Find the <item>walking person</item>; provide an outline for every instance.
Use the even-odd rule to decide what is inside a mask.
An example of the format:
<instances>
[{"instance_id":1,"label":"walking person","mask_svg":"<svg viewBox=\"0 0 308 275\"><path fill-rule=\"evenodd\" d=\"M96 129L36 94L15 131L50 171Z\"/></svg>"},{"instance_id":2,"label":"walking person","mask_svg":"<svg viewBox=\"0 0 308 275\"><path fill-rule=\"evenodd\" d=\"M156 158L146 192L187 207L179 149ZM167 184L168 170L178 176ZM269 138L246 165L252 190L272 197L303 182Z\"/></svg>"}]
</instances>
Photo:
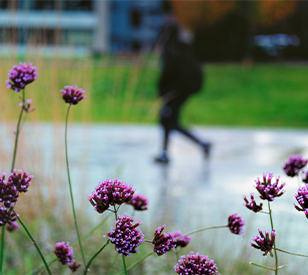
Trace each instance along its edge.
<instances>
[{"instance_id":1,"label":"walking person","mask_svg":"<svg viewBox=\"0 0 308 275\"><path fill-rule=\"evenodd\" d=\"M169 163L168 150L170 133L172 130L176 130L188 137L200 146L204 153L205 157L209 157L211 145L209 142L204 142L198 138L189 131L181 126L179 122L179 117L184 104L190 96L196 93L201 89L203 81L203 77L201 65L195 57L193 52L190 33L180 29L177 25L173 24L173 25L166 27L167 37L163 52L163 63L162 70L158 85L159 96L163 99L163 106L160 113L160 122L164 129L163 148L161 154L155 158L156 162Z\"/></svg>"}]
</instances>

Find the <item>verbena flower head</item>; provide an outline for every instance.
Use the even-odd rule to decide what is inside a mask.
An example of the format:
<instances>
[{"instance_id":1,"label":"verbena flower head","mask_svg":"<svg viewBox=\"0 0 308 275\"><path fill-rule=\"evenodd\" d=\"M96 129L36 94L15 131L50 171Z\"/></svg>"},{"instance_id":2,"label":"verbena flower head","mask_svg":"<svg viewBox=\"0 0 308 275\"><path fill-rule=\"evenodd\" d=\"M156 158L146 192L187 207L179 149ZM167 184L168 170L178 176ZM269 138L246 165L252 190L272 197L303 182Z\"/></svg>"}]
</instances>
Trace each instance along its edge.
<instances>
[{"instance_id":1,"label":"verbena flower head","mask_svg":"<svg viewBox=\"0 0 308 275\"><path fill-rule=\"evenodd\" d=\"M128 203L132 198L136 190L131 186L120 180L116 179L113 181L108 179L105 181L100 183L95 187L95 191L90 195L89 195L88 199L98 213L102 213L108 209L110 205L114 206L115 204L120 205L124 203Z\"/></svg>"},{"instance_id":2,"label":"verbena flower head","mask_svg":"<svg viewBox=\"0 0 308 275\"><path fill-rule=\"evenodd\" d=\"M256 213L262 210L263 208L262 209L263 204L261 202L258 206L254 198L254 194L252 193L251 193L250 198L251 198L251 202L249 202L247 198L246 197L246 196L243 197L245 202L243 205L247 207L249 209Z\"/></svg>"},{"instance_id":3,"label":"verbena flower head","mask_svg":"<svg viewBox=\"0 0 308 275\"><path fill-rule=\"evenodd\" d=\"M134 218L127 215L122 215L124 216L119 216L116 222L116 229L111 228L111 232L110 232L103 237L109 237L111 243L115 244L115 250L121 255L130 256L130 253L135 253L139 252L137 248L143 241L144 236L140 229L136 227L142 223L139 221L134 224Z\"/></svg>"},{"instance_id":4,"label":"verbena flower head","mask_svg":"<svg viewBox=\"0 0 308 275\"><path fill-rule=\"evenodd\" d=\"M307 218L308 220L308 186L306 185L301 188L300 187L295 195L295 197L296 199L299 204L299 206L298 206L294 204L294 207L299 211L303 211Z\"/></svg>"},{"instance_id":5,"label":"verbena flower head","mask_svg":"<svg viewBox=\"0 0 308 275\"><path fill-rule=\"evenodd\" d=\"M7 231L12 232L18 229L19 227L20 229L20 225L15 221L11 222L11 224L7 224L6 227Z\"/></svg>"},{"instance_id":6,"label":"verbena flower head","mask_svg":"<svg viewBox=\"0 0 308 275\"><path fill-rule=\"evenodd\" d=\"M278 176L275 181L275 182L272 183L273 175L272 173L263 173L263 181L261 182L259 178L255 181L256 183L255 189L256 188L260 194L260 198L264 200L273 201L275 197L279 197L284 194L285 190L282 189L285 185L285 183L283 183L279 186L278 187L280 177Z\"/></svg>"},{"instance_id":7,"label":"verbena flower head","mask_svg":"<svg viewBox=\"0 0 308 275\"><path fill-rule=\"evenodd\" d=\"M3 206L3 207L0 208L0 226L5 226L7 224L13 224L11 223L17 220L18 215L14 210L14 204L11 204L11 206L7 208Z\"/></svg>"},{"instance_id":8,"label":"verbena flower head","mask_svg":"<svg viewBox=\"0 0 308 275\"><path fill-rule=\"evenodd\" d=\"M81 101L81 100L87 96L84 95L85 91L82 89L77 87L77 85L75 86L65 86L64 89L60 90L63 96L62 97L63 99L66 103L75 105Z\"/></svg>"},{"instance_id":9,"label":"verbena flower head","mask_svg":"<svg viewBox=\"0 0 308 275\"><path fill-rule=\"evenodd\" d=\"M157 253L158 256L160 256L164 254L168 251L176 247L175 241L173 236L171 232L167 234L162 232L164 230L165 226L164 224L162 227L158 227L155 232L154 235L154 239L152 240L152 244L154 244L154 248L153 251Z\"/></svg>"},{"instance_id":10,"label":"verbena flower head","mask_svg":"<svg viewBox=\"0 0 308 275\"><path fill-rule=\"evenodd\" d=\"M270 256L273 257L272 249L274 245L275 241L275 237L276 235L275 230L272 230L270 235L269 231L265 231L265 236L263 233L260 229L258 229L260 236L261 237L257 236L253 237L252 239L255 243L250 242L251 246L264 252L263 256L266 256L269 252L270 254Z\"/></svg>"},{"instance_id":11,"label":"verbena flower head","mask_svg":"<svg viewBox=\"0 0 308 275\"><path fill-rule=\"evenodd\" d=\"M243 228L245 224L244 219L243 221L242 217L238 216L236 212L235 214L230 215L228 218L228 226L230 230L233 234L237 234L238 235L243 234Z\"/></svg>"},{"instance_id":12,"label":"verbena flower head","mask_svg":"<svg viewBox=\"0 0 308 275\"><path fill-rule=\"evenodd\" d=\"M81 265L81 263L77 263L74 259L68 266L72 272L75 272Z\"/></svg>"},{"instance_id":13,"label":"verbena flower head","mask_svg":"<svg viewBox=\"0 0 308 275\"><path fill-rule=\"evenodd\" d=\"M13 184L20 193L23 192L27 192L28 188L31 183L31 179L32 180L34 176L25 171L19 170L14 169L12 173L10 175L8 181L9 184Z\"/></svg>"},{"instance_id":14,"label":"verbena flower head","mask_svg":"<svg viewBox=\"0 0 308 275\"><path fill-rule=\"evenodd\" d=\"M308 183L308 171L304 172L306 173L303 173L302 177L302 181L305 183Z\"/></svg>"},{"instance_id":15,"label":"verbena flower head","mask_svg":"<svg viewBox=\"0 0 308 275\"><path fill-rule=\"evenodd\" d=\"M64 265L68 265L73 261L74 257L73 252L73 248L70 246L68 241L66 245L65 242L59 242L57 243L56 243L54 252L58 260Z\"/></svg>"},{"instance_id":16,"label":"verbena flower head","mask_svg":"<svg viewBox=\"0 0 308 275\"><path fill-rule=\"evenodd\" d=\"M24 102L26 103L19 103L18 105L26 111L27 113L30 112L34 111L34 108L33 108L30 110L31 105L32 101L31 99L28 99Z\"/></svg>"},{"instance_id":17,"label":"verbena flower head","mask_svg":"<svg viewBox=\"0 0 308 275\"><path fill-rule=\"evenodd\" d=\"M133 206L134 210L139 211L147 210L148 208L148 199L143 195L135 194L132 198L132 199L127 203Z\"/></svg>"},{"instance_id":18,"label":"verbena flower head","mask_svg":"<svg viewBox=\"0 0 308 275\"><path fill-rule=\"evenodd\" d=\"M213 260L211 260L206 256L201 255L198 253L194 254L194 252L190 252L190 254L186 256L181 256L181 258L178 262L176 266L174 268L175 272L182 275L194 275L198 274L207 275L219 275L217 266L216 265Z\"/></svg>"},{"instance_id":19,"label":"verbena flower head","mask_svg":"<svg viewBox=\"0 0 308 275\"><path fill-rule=\"evenodd\" d=\"M19 197L19 193L16 187L13 183L9 181L7 184L5 181L6 173L2 173L2 175L0 179L0 202L2 202L5 207L10 207L11 205L12 204L18 201Z\"/></svg>"},{"instance_id":20,"label":"verbena flower head","mask_svg":"<svg viewBox=\"0 0 308 275\"><path fill-rule=\"evenodd\" d=\"M283 168L283 169L288 176L292 177L297 176L300 170L301 169L306 166L307 162L307 159L303 159L301 155L292 155L294 156L290 156L288 161L285 164Z\"/></svg>"},{"instance_id":21,"label":"verbena flower head","mask_svg":"<svg viewBox=\"0 0 308 275\"><path fill-rule=\"evenodd\" d=\"M6 80L7 88L19 92L20 90L25 88L25 86L33 82L39 76L37 72L37 68L30 63L26 64L26 63L19 62L21 63L18 65L14 65L8 74L8 80Z\"/></svg>"},{"instance_id":22,"label":"verbena flower head","mask_svg":"<svg viewBox=\"0 0 308 275\"><path fill-rule=\"evenodd\" d=\"M170 232L174 239L174 243L176 246L177 247L183 247L187 246L190 241L193 238L189 235L187 235L182 237L182 235L181 231L177 230L179 231L174 231Z\"/></svg>"}]
</instances>

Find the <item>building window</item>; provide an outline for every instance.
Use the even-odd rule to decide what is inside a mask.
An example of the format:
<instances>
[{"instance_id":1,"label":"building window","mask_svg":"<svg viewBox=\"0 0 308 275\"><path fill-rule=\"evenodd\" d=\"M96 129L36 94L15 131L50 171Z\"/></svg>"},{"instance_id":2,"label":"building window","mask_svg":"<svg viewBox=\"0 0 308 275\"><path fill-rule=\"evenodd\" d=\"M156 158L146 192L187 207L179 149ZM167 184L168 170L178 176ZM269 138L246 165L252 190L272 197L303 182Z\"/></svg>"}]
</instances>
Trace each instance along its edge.
<instances>
[{"instance_id":1,"label":"building window","mask_svg":"<svg viewBox=\"0 0 308 275\"><path fill-rule=\"evenodd\" d=\"M138 28L141 24L142 14L140 10L136 9L132 9L130 12L130 20L131 26L135 27L133 28Z\"/></svg>"}]
</instances>

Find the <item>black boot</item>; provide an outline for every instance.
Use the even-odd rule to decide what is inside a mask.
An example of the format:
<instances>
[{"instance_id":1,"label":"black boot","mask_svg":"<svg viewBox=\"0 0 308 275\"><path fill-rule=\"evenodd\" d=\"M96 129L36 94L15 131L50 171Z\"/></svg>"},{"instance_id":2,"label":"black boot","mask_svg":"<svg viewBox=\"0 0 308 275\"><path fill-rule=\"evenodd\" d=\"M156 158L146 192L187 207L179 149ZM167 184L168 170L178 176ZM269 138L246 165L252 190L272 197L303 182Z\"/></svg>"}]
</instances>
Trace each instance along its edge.
<instances>
[{"instance_id":1,"label":"black boot","mask_svg":"<svg viewBox=\"0 0 308 275\"><path fill-rule=\"evenodd\" d=\"M167 151L165 150L163 150L160 156L156 157L155 156L155 160L154 158L155 162L163 163L167 164L169 161L169 159L167 155Z\"/></svg>"}]
</instances>

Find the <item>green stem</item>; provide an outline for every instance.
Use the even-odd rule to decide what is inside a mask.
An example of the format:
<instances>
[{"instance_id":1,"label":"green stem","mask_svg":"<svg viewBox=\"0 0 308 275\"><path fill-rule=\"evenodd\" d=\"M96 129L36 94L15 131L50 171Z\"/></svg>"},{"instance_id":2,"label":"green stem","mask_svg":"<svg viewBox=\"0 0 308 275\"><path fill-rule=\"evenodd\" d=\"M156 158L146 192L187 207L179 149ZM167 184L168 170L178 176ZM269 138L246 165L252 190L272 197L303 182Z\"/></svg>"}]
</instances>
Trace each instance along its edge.
<instances>
[{"instance_id":1,"label":"green stem","mask_svg":"<svg viewBox=\"0 0 308 275\"><path fill-rule=\"evenodd\" d=\"M36 247L37 251L39 254L45 266L48 273L49 274L51 275L52 274L44 257L41 251L36 243L36 242L26 227L20 219L18 216L18 220L19 222L22 226L31 240L34 246Z\"/></svg>"},{"instance_id":2,"label":"green stem","mask_svg":"<svg viewBox=\"0 0 308 275\"><path fill-rule=\"evenodd\" d=\"M106 243L93 255L89 261L85 266L85 268L83 274L84 275L86 275L89 270L90 266L93 261L100 253L108 244L110 240L109 238Z\"/></svg>"},{"instance_id":3,"label":"green stem","mask_svg":"<svg viewBox=\"0 0 308 275\"><path fill-rule=\"evenodd\" d=\"M123 266L124 270L124 274L127 275L128 273L127 272L125 260L125 256L123 254L122 256Z\"/></svg>"},{"instance_id":4,"label":"green stem","mask_svg":"<svg viewBox=\"0 0 308 275\"><path fill-rule=\"evenodd\" d=\"M86 262L83 249L79 232L78 227L76 214L74 204L74 200L73 195L71 182L70 175L68 158L67 133L68 117L71 104L69 104L69 105L66 116L65 129L65 149L66 159L67 173L69 186L70 192L71 201L73 214L75 227L77 235L80 248L83 260L84 265L86 265Z\"/></svg>"},{"instance_id":5,"label":"green stem","mask_svg":"<svg viewBox=\"0 0 308 275\"><path fill-rule=\"evenodd\" d=\"M128 271L136 266L148 257L155 254L155 252L153 251L147 254L131 265L127 268L127 272ZM122 272L117 275L122 275L125 273L123 272Z\"/></svg>"},{"instance_id":6,"label":"green stem","mask_svg":"<svg viewBox=\"0 0 308 275\"><path fill-rule=\"evenodd\" d=\"M22 108L21 108L18 120L17 125L15 136L15 141L13 155L11 167L11 170L9 171L13 172L13 171L15 164L17 150L19 134L20 132L20 125L24 109ZM4 256L5 238L5 226L2 226L1 233L1 245L0 252L1 250L0 257L0 274L3 274L4 264ZM25 89L23 89L22 92L22 101L24 104L25 98Z\"/></svg>"},{"instance_id":7,"label":"green stem","mask_svg":"<svg viewBox=\"0 0 308 275\"><path fill-rule=\"evenodd\" d=\"M276 272L277 270L273 268L268 267L261 265L251 262L249 264L262 268L269 270L274 271Z\"/></svg>"},{"instance_id":8,"label":"green stem","mask_svg":"<svg viewBox=\"0 0 308 275\"><path fill-rule=\"evenodd\" d=\"M108 275L112 275L113 273L114 266L118 258L119 254L117 253L115 253L114 260L113 261L109 272Z\"/></svg>"},{"instance_id":9,"label":"green stem","mask_svg":"<svg viewBox=\"0 0 308 275\"><path fill-rule=\"evenodd\" d=\"M200 232L207 230L213 229L224 228L229 226L227 225L223 225L225 226L215 226L203 228L189 232L184 234L177 238L178 239L188 235L190 235Z\"/></svg>"},{"instance_id":10,"label":"green stem","mask_svg":"<svg viewBox=\"0 0 308 275\"><path fill-rule=\"evenodd\" d=\"M275 263L275 275L279 274L278 273L278 258L276 248L276 239L274 243L274 247ZM272 216L272 212L270 206L270 202L268 201L269 217L270 215L271 228L273 232L274 229Z\"/></svg>"},{"instance_id":11,"label":"green stem","mask_svg":"<svg viewBox=\"0 0 308 275\"><path fill-rule=\"evenodd\" d=\"M124 274L127 275L127 271L126 267L125 258L123 254L122 256L122 260L123 264ZM116 209L115 204L114 206L114 210L116 221L118 220L117 210L120 208Z\"/></svg>"},{"instance_id":12,"label":"green stem","mask_svg":"<svg viewBox=\"0 0 308 275\"><path fill-rule=\"evenodd\" d=\"M295 253L289 252L278 248L274 248L275 250L288 254L296 256L305 257L307 257L308 259L308 256L306 255Z\"/></svg>"},{"instance_id":13,"label":"green stem","mask_svg":"<svg viewBox=\"0 0 308 275\"><path fill-rule=\"evenodd\" d=\"M111 213L109 213L103 220L103 221L92 229L86 234L82 237L81 236L81 241L85 240L87 238L99 228L103 225L108 218L113 214ZM30 275L37 274L43 267L44 269L44 265L40 265L40 266L32 271L31 271L26 275ZM49 265L54 262L57 258L58 257L54 256L47 260L47 262ZM78 243L79 245L79 242L78 240L72 244L73 249Z\"/></svg>"}]
</instances>

